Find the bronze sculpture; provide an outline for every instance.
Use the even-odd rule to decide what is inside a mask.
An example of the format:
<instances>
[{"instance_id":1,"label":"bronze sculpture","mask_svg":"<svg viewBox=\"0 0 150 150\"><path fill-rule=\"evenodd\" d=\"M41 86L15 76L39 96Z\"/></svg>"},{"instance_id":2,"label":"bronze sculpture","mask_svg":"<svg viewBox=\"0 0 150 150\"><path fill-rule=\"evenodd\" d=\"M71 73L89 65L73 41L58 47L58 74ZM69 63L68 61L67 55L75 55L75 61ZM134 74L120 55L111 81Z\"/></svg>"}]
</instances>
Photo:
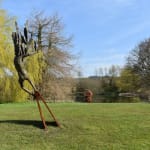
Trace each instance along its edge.
<instances>
[{"instance_id":1,"label":"bronze sculpture","mask_svg":"<svg viewBox=\"0 0 150 150\"><path fill-rule=\"evenodd\" d=\"M91 103L92 102L92 98L93 94L91 90L87 89L86 89L84 93L85 99L86 102Z\"/></svg>"},{"instance_id":2,"label":"bronze sculpture","mask_svg":"<svg viewBox=\"0 0 150 150\"><path fill-rule=\"evenodd\" d=\"M30 84L34 90L35 92L36 90L36 89L34 85L27 75L25 70L23 69L24 61L25 58L34 54L37 53L36 43L33 39L32 36L32 32L29 40L28 38L28 34L27 27L24 28L24 35L23 35L19 32L19 28L18 27L17 22L15 22L16 28L16 32L13 32L12 34L12 38L13 40L15 53L14 64L17 71L18 72L19 80L18 80L21 87L24 91L31 95L34 95L34 93L25 88L23 84L26 79ZM29 47L33 47L31 48L35 50L29 53Z\"/></svg>"},{"instance_id":3,"label":"bronze sculpture","mask_svg":"<svg viewBox=\"0 0 150 150\"><path fill-rule=\"evenodd\" d=\"M35 41L33 40L32 33L30 33L30 39L28 36L28 30L26 25L24 28L24 35L20 32L18 27L17 22L15 22L16 30L16 32L14 32L13 31L12 36L14 47L15 52L14 63L15 67L18 74L19 80L18 79L21 88L26 92L34 97L36 100L40 114L41 119L43 123L44 128L47 129L46 123L42 113L42 110L40 105L39 100L43 100L42 101L49 112L53 118L56 124L56 125L60 127L60 125L57 121L54 115L47 104L44 99L41 95L37 90L35 86L29 78L25 70L24 69L24 59L29 56L33 55L38 52L38 49ZM28 89L24 87L24 81L27 80L32 87L33 89L33 91L31 91ZM29 50L31 47L32 51L30 53Z\"/></svg>"}]
</instances>

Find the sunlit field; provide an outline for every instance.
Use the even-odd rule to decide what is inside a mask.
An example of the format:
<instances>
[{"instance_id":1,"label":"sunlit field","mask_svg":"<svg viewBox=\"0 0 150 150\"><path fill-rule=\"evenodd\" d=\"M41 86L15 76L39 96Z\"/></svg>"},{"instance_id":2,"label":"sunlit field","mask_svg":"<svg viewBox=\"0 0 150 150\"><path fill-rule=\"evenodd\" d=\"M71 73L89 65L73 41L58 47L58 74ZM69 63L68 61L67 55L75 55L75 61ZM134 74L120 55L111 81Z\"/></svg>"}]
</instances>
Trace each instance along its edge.
<instances>
[{"instance_id":1,"label":"sunlit field","mask_svg":"<svg viewBox=\"0 0 150 150\"><path fill-rule=\"evenodd\" d=\"M150 146L150 105L145 103L127 103L123 104L113 103L110 104L106 103L96 103L92 104L84 103L49 103L50 108L51 108L60 124L61 124L61 128L54 126L53 120L42 104L42 107L44 112L45 118L48 122L48 128L47 132L42 129L42 124L36 104L37 103L32 102L26 103L0 104L0 149L3 150L113 150L149 150Z\"/></svg>"}]
</instances>

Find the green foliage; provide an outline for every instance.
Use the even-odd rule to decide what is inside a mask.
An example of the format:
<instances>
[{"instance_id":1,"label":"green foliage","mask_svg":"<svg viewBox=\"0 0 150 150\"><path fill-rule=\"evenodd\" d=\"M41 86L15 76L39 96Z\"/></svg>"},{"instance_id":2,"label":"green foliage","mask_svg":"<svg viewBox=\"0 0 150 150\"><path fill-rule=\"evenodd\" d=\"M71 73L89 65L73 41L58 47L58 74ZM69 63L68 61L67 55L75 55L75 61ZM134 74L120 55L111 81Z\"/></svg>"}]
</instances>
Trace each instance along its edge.
<instances>
[{"instance_id":1,"label":"green foliage","mask_svg":"<svg viewBox=\"0 0 150 150\"><path fill-rule=\"evenodd\" d=\"M4 10L0 10L0 54L1 58L0 63L0 102L10 102L19 101L23 101L27 100L28 96L20 87L18 81L18 75L15 69L14 64L14 49L12 41L11 36L13 29L14 24L14 20L13 18L9 18ZM44 67L43 57L43 53L41 52L40 52L34 56L30 56L33 57L28 59L26 65L25 63L25 67L29 76L33 82L37 85L41 82L42 77L41 72L43 71L40 69ZM25 86L27 86L27 88L30 88L28 84L25 83Z\"/></svg>"},{"instance_id":2,"label":"green foliage","mask_svg":"<svg viewBox=\"0 0 150 150\"><path fill-rule=\"evenodd\" d=\"M139 88L139 86L141 82L140 83L140 78L138 74L134 73L130 68L124 68L122 71L120 76L118 80L117 81L117 86L118 86L120 91L123 92L136 92Z\"/></svg>"},{"instance_id":3,"label":"green foliage","mask_svg":"<svg viewBox=\"0 0 150 150\"><path fill-rule=\"evenodd\" d=\"M115 86L107 86L104 88L104 92L103 95L105 99L104 98L103 102L117 102L118 100L118 88Z\"/></svg>"},{"instance_id":4,"label":"green foliage","mask_svg":"<svg viewBox=\"0 0 150 150\"><path fill-rule=\"evenodd\" d=\"M72 37L65 37L63 30L63 25L60 18L56 15L48 17L44 17L42 13L33 14L31 19L29 19L29 27L32 27L28 30L35 32L33 34L34 39L36 39L39 52L37 54L30 57L26 59L24 66L26 71L28 75L31 80L36 85L37 89L49 98L53 97L56 99L60 98L61 100L62 96L66 98L70 93L72 86L73 80L71 81L72 78L70 76L74 65L71 65L71 61L74 57L69 50L71 46ZM29 95L24 92L20 87L18 81L18 75L16 70L14 66L14 48L12 40L12 32L14 32L15 19L8 16L5 10L0 10L0 57L1 55L0 64L0 103L6 102L23 101L28 99ZM27 83L29 82L24 82L25 87L30 90L33 88ZM64 80L60 84L60 78ZM69 83L65 84L68 80L69 78Z\"/></svg>"},{"instance_id":5,"label":"green foliage","mask_svg":"<svg viewBox=\"0 0 150 150\"><path fill-rule=\"evenodd\" d=\"M102 79L101 82L101 87L103 90L104 91L100 92L103 96L104 97L103 102L117 102L118 100L118 88L116 84L116 78L118 77L106 77Z\"/></svg>"},{"instance_id":6,"label":"green foliage","mask_svg":"<svg viewBox=\"0 0 150 150\"><path fill-rule=\"evenodd\" d=\"M13 47L11 43L10 45L11 39L11 30L12 32L11 24L13 20L14 19L8 19L8 18L5 11L4 10L0 10L0 45L0 54L1 58L0 63L0 101L13 101L14 97L13 96L13 88L10 87L14 87L15 81L15 80L13 76L14 71L13 60L13 55L14 57L13 51ZM14 80L12 80L13 78Z\"/></svg>"},{"instance_id":7,"label":"green foliage","mask_svg":"<svg viewBox=\"0 0 150 150\"><path fill-rule=\"evenodd\" d=\"M37 85L41 82L42 82L42 70L45 66L44 59L43 60L44 55L43 57L43 52L38 52L38 53L34 55L29 57L30 58L27 58L25 65L26 70L32 82L33 80L34 84L38 84ZM27 87L30 88L30 86L26 84Z\"/></svg>"}]
</instances>

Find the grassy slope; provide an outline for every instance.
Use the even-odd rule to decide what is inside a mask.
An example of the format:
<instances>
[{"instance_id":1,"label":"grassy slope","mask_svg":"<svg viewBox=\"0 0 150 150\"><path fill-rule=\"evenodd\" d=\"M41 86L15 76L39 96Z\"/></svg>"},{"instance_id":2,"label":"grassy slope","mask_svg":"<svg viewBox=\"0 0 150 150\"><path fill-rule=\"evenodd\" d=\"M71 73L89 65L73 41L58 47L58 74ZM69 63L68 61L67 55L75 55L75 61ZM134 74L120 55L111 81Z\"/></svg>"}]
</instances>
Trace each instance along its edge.
<instances>
[{"instance_id":1,"label":"grassy slope","mask_svg":"<svg viewBox=\"0 0 150 150\"><path fill-rule=\"evenodd\" d=\"M38 110L35 103L27 103L23 104L0 104L0 149L3 150L69 150L132 150L149 150L150 146L150 104L92 104L70 103L49 104L54 113L55 113L56 117L62 125L62 129L49 125L48 128L48 133L39 128L41 124ZM45 109L45 119L52 122L52 118L50 118L48 113Z\"/></svg>"}]
</instances>

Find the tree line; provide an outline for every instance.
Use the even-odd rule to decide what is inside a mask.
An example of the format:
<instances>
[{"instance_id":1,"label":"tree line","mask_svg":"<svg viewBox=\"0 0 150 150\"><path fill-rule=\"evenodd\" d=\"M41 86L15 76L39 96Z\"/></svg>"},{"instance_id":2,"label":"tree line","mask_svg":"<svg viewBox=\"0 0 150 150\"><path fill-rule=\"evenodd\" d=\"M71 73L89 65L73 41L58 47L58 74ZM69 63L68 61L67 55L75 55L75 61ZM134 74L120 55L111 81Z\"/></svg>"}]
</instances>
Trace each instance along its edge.
<instances>
[{"instance_id":1,"label":"tree line","mask_svg":"<svg viewBox=\"0 0 150 150\"><path fill-rule=\"evenodd\" d=\"M72 77L72 71L76 66L72 63L76 57L71 51L72 45L73 47L72 35L67 36L64 31L64 26L63 22L61 18L58 14L54 14L49 16L45 16L43 12L34 12L30 18L26 18L28 26L29 31L37 42L38 47L39 51L36 55L28 59L24 66L28 73L31 79L35 83L38 90L44 95L47 100L71 100L84 101L84 93L85 89L89 89L93 91L94 95L94 99L99 102L140 101L141 99L147 101L150 99L150 44L150 38L146 39L141 42L131 51L126 60L125 66L121 68L118 66L113 65L109 68L99 68L96 72L95 77L83 78L80 73L78 78ZM31 99L19 86L17 73L14 67L13 61L14 57L14 49L11 37L12 31L16 30L15 29L15 24L16 18L8 16L6 11L0 9L0 79L0 102L21 101ZM25 83L28 88L30 88L28 84Z\"/></svg>"},{"instance_id":2,"label":"tree line","mask_svg":"<svg viewBox=\"0 0 150 150\"><path fill-rule=\"evenodd\" d=\"M29 32L31 33L33 37L37 42L38 52L35 56L31 56L26 62L24 66L28 74L31 79L35 84L38 90L42 92L46 99L65 99L67 94L66 93L70 92L70 87L72 84L71 72L72 72L74 66L72 63L75 57L70 50L72 46L72 36L66 36L64 32L64 26L62 20L57 13L49 16L45 16L43 12L34 12L30 18L26 18ZM1 58L0 63L0 102L15 101L21 101L32 98L23 92L19 86L17 73L14 67L13 61L14 57L14 49L11 36L12 33L15 29L15 24L16 18L8 16L6 10L0 10L0 54ZM25 85L30 89L29 85L26 82ZM21 26L20 29L24 29Z\"/></svg>"},{"instance_id":3,"label":"tree line","mask_svg":"<svg viewBox=\"0 0 150 150\"><path fill-rule=\"evenodd\" d=\"M84 96L83 94L85 90L87 88L92 90L95 96L93 101L104 102L135 102L144 101L149 102L150 100L150 38L148 38L139 43L130 53L127 58L124 67L121 67L113 65L111 67L107 68L102 68L96 69L95 74L96 75L88 78L79 78L79 82L78 80L76 95L77 93L77 100L82 100Z\"/></svg>"}]
</instances>

